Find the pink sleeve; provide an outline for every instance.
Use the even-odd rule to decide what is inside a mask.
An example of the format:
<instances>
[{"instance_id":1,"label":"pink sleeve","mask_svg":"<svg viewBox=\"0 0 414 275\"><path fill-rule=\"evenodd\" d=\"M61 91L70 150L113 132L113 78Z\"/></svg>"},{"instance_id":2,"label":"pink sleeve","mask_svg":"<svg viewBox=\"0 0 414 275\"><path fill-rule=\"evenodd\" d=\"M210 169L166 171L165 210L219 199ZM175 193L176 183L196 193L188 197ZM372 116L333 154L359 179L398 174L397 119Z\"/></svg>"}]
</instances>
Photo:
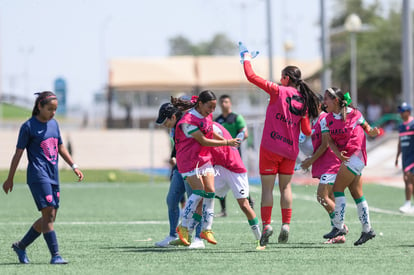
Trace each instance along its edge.
<instances>
[{"instance_id":1,"label":"pink sleeve","mask_svg":"<svg viewBox=\"0 0 414 275\"><path fill-rule=\"evenodd\" d=\"M255 73L252 68L251 63L250 61L246 60L245 60L243 64L245 74L248 80L248 81L267 92L269 95L271 90L274 96L279 94L279 89L277 84L266 80L259 76L255 74Z\"/></svg>"}]
</instances>

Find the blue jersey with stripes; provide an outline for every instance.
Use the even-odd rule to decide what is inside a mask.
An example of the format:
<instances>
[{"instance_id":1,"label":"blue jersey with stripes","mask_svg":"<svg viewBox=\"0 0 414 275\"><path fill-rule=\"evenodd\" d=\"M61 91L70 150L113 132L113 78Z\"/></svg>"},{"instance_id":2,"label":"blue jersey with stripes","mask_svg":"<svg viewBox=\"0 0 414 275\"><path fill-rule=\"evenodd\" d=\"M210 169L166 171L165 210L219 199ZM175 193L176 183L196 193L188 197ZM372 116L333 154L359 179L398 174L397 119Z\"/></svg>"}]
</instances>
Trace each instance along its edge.
<instances>
[{"instance_id":1,"label":"blue jersey with stripes","mask_svg":"<svg viewBox=\"0 0 414 275\"><path fill-rule=\"evenodd\" d=\"M406 171L410 170L410 169L414 168L414 121L413 117L409 117L411 118L406 122L402 123L399 127L399 135L400 147L402 154L402 160L403 170Z\"/></svg>"},{"instance_id":2,"label":"blue jersey with stripes","mask_svg":"<svg viewBox=\"0 0 414 275\"><path fill-rule=\"evenodd\" d=\"M28 159L27 176L27 184L42 184L46 183L58 185L59 183L58 168L58 147L62 142L58 124L56 120L52 119L46 122L41 122L34 116L33 116L23 124L20 129L17 145L16 147L20 149L26 149Z\"/></svg>"}]
</instances>

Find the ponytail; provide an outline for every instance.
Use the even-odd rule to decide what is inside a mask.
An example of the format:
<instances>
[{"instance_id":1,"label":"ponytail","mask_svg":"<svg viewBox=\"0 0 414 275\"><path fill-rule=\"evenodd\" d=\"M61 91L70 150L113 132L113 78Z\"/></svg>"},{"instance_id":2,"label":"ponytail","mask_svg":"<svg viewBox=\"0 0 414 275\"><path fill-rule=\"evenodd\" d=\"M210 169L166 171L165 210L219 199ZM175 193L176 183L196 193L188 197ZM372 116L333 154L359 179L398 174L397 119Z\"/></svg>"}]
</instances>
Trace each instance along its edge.
<instances>
[{"instance_id":1,"label":"ponytail","mask_svg":"<svg viewBox=\"0 0 414 275\"><path fill-rule=\"evenodd\" d=\"M289 79L298 90L304 99L304 106L301 112L302 117L307 111L309 117L317 117L319 112L318 111L318 99L316 95L309 86L306 82L301 79L301 72L299 68L295 66L286 66L282 71L282 76L289 76Z\"/></svg>"}]
</instances>

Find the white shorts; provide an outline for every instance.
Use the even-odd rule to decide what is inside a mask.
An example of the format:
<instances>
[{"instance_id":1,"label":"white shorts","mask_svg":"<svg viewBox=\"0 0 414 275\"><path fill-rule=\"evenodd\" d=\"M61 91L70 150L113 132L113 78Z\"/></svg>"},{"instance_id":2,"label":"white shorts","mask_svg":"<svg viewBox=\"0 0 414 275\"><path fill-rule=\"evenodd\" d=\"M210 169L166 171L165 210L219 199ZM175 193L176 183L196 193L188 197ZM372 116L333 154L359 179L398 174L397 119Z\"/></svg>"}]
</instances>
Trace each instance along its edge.
<instances>
[{"instance_id":1,"label":"white shorts","mask_svg":"<svg viewBox=\"0 0 414 275\"><path fill-rule=\"evenodd\" d=\"M362 171L365 166L365 162L355 155L352 155L348 161L344 163L347 168L354 174L358 176L362 175Z\"/></svg>"},{"instance_id":2,"label":"white shorts","mask_svg":"<svg viewBox=\"0 0 414 275\"><path fill-rule=\"evenodd\" d=\"M207 175L209 173L213 175L215 174L215 172L214 168L209 161L208 163L206 163L200 167L197 167L193 170L189 172L183 173L181 174L184 180L185 178L196 175L199 177Z\"/></svg>"},{"instance_id":3,"label":"white shorts","mask_svg":"<svg viewBox=\"0 0 414 275\"><path fill-rule=\"evenodd\" d=\"M323 184L333 185L336 179L337 174L322 174L320 178L320 182L318 183Z\"/></svg>"},{"instance_id":4,"label":"white shorts","mask_svg":"<svg viewBox=\"0 0 414 275\"><path fill-rule=\"evenodd\" d=\"M247 173L235 173L219 165L215 165L216 175L214 180L215 190L215 195L220 198L224 198L230 189L231 189L235 198L238 199L247 198L249 195L249 185L248 180Z\"/></svg>"}]
</instances>

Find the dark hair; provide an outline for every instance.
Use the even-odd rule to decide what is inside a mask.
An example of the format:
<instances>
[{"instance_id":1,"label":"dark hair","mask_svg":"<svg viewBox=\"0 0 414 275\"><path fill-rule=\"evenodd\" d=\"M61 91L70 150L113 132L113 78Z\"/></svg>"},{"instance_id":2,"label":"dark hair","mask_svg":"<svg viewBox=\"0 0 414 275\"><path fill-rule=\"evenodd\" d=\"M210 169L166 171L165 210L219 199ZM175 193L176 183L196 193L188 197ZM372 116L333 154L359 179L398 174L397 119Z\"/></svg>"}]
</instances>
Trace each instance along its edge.
<instances>
[{"instance_id":1,"label":"dark hair","mask_svg":"<svg viewBox=\"0 0 414 275\"><path fill-rule=\"evenodd\" d=\"M309 117L318 117L318 99L316 95L308 85L306 82L301 79L301 72L299 68L295 66L286 66L282 71L282 76L289 76L289 81L297 88L301 95L304 99L304 106L301 112L302 116L306 114L307 110Z\"/></svg>"},{"instance_id":2,"label":"dark hair","mask_svg":"<svg viewBox=\"0 0 414 275\"><path fill-rule=\"evenodd\" d=\"M219 99L220 101L220 102L224 100L225 99L230 99L231 100L230 96L226 94L222 94L224 95L221 95Z\"/></svg>"},{"instance_id":3,"label":"dark hair","mask_svg":"<svg viewBox=\"0 0 414 275\"><path fill-rule=\"evenodd\" d=\"M201 92L198 97L197 103L199 102L206 103L210 101L215 100L217 99L215 94L210 90L205 90Z\"/></svg>"},{"instance_id":4,"label":"dark hair","mask_svg":"<svg viewBox=\"0 0 414 275\"><path fill-rule=\"evenodd\" d=\"M194 107L200 102L205 103L213 100L217 100L215 95L212 91L208 90L204 90L198 95L200 96L192 96L191 100L186 100L182 98L177 98L171 97L171 103L177 108L181 111L184 111Z\"/></svg>"},{"instance_id":5,"label":"dark hair","mask_svg":"<svg viewBox=\"0 0 414 275\"><path fill-rule=\"evenodd\" d=\"M324 112L326 112L326 107L324 103L324 99L322 94L318 93L316 95L318 102L319 105L321 105L321 110Z\"/></svg>"},{"instance_id":6,"label":"dark hair","mask_svg":"<svg viewBox=\"0 0 414 275\"><path fill-rule=\"evenodd\" d=\"M48 91L42 91L44 92L36 93L34 94L37 95L32 112L32 116L35 116L39 114L40 112L39 107L38 109L39 102L42 107L49 103L49 102L53 100L57 100L57 96L52 92Z\"/></svg>"},{"instance_id":7,"label":"dark hair","mask_svg":"<svg viewBox=\"0 0 414 275\"><path fill-rule=\"evenodd\" d=\"M332 87L325 90L325 93L327 93L329 97L333 99L337 98L339 103L339 107L341 108L341 113L343 121L346 121L346 116L347 114L346 110L348 109L346 108L347 106L354 107L350 104L351 105L347 105L347 102L344 95L346 94L340 89L335 87Z\"/></svg>"}]
</instances>

